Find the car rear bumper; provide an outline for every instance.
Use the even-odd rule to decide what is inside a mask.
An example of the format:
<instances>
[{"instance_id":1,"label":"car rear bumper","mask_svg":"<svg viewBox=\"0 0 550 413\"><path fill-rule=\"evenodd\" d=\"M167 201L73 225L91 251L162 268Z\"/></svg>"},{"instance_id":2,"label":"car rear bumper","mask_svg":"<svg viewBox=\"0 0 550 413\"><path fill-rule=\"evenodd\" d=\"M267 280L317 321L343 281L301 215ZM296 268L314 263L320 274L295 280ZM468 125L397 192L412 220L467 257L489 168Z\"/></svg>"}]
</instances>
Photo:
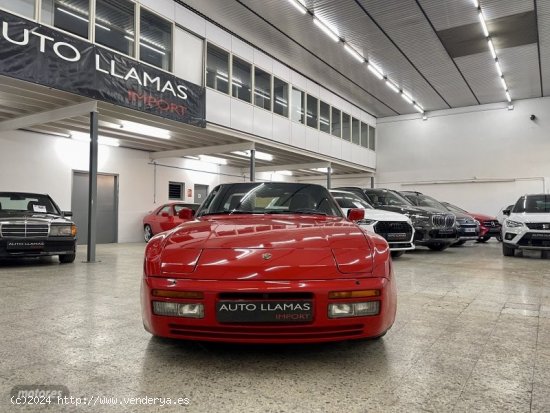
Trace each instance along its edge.
<instances>
[{"instance_id":1,"label":"car rear bumper","mask_svg":"<svg viewBox=\"0 0 550 413\"><path fill-rule=\"evenodd\" d=\"M324 342L377 337L385 333L392 325L395 319L396 299L395 281L384 278L371 278L319 281L212 281L178 280L177 285L165 278L145 277L142 283L141 293L143 322L146 330L157 336L190 340L248 343L303 343ZM216 304L220 299L220 294L246 297L246 293L251 291L266 295L266 304L270 299L267 294L282 293L290 297L294 294L311 297L313 308L313 319L307 322L235 323L219 322L216 313ZM204 318L198 319L181 317L161 316L153 314L152 289L204 292L204 299L198 300L153 297L155 301L164 300L183 303L202 303L204 307ZM379 315L330 319L328 316L328 304L338 302L363 302L366 301L380 301ZM328 299L329 291L346 291L374 289L380 290L380 296L364 298L338 299ZM235 298L236 302L243 303L246 299Z\"/></svg>"},{"instance_id":2,"label":"car rear bumper","mask_svg":"<svg viewBox=\"0 0 550 413\"><path fill-rule=\"evenodd\" d=\"M54 239L50 238L34 239L30 238L20 239L10 239L6 238L0 239L0 258L21 257L32 257L58 255L71 254L75 253L76 249L76 239L61 237Z\"/></svg>"}]
</instances>

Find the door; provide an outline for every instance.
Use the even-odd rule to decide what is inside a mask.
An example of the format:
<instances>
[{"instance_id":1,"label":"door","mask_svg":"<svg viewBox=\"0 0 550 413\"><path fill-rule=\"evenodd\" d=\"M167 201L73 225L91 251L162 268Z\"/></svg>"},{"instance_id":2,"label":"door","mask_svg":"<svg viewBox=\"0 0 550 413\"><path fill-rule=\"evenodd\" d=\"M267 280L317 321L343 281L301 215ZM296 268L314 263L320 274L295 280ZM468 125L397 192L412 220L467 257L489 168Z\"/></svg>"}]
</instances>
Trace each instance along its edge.
<instances>
[{"instance_id":1,"label":"door","mask_svg":"<svg viewBox=\"0 0 550 413\"><path fill-rule=\"evenodd\" d=\"M194 202L198 204L202 204L208 193L208 185L195 184L194 187L194 191L195 193L194 198Z\"/></svg>"},{"instance_id":2,"label":"door","mask_svg":"<svg viewBox=\"0 0 550 413\"><path fill-rule=\"evenodd\" d=\"M97 202L96 241L99 244L112 243L117 243L118 223L118 176L114 175L98 174L97 179ZM73 218L78 228L78 244L86 244L88 232L88 206L89 174L85 172L75 172L73 174L73 182L71 207L73 214Z\"/></svg>"}]
</instances>

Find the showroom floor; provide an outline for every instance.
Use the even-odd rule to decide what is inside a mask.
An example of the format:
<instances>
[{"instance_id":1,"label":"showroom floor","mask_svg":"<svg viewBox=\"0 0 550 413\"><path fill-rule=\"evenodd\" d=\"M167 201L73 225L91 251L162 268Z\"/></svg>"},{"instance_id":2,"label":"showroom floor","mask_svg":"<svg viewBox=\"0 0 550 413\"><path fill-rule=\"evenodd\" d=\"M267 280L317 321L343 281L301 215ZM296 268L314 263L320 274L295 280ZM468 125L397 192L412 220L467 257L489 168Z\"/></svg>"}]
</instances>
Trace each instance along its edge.
<instances>
[{"instance_id":1,"label":"showroom floor","mask_svg":"<svg viewBox=\"0 0 550 413\"><path fill-rule=\"evenodd\" d=\"M10 405L9 396L13 386L46 384L67 386L72 396L97 402L94 407L56 406L46 411L102 411L283 412L348 412L429 411L438 412L489 411L550 412L550 259L540 259L540 253L503 259L498 242L491 240L487 245L472 244L438 253L421 248L395 261L399 290L398 317L393 329L380 341L302 346L248 346L186 343L153 339L141 328L139 290L144 244L99 245L96 257L103 262L92 264L81 263L86 254L83 248L75 264L59 265L56 258L22 263L0 262L0 411L38 411L44 408ZM146 405L122 405L124 398L145 396L176 399L189 398L188 406ZM118 398L118 406L101 405L112 400Z\"/></svg>"}]
</instances>

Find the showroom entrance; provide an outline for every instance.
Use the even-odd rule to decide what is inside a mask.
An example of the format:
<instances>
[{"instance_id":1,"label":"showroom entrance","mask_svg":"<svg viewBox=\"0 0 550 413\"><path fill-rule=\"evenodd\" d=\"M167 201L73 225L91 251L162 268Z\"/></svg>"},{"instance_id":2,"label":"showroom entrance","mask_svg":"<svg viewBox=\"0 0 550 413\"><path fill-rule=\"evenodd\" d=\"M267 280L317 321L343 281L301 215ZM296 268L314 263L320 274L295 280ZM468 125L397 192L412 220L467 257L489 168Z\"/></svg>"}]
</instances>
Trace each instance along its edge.
<instances>
[{"instance_id":1,"label":"showroom entrance","mask_svg":"<svg viewBox=\"0 0 550 413\"><path fill-rule=\"evenodd\" d=\"M118 226L118 175L98 174L97 179L97 229L96 242L100 244L112 243L116 243L118 238L117 230ZM88 221L88 206L89 174L85 172L81 172L73 171L73 179L71 201L71 209L73 213L73 219L77 226L78 230L78 245L86 244L88 235L87 225Z\"/></svg>"}]
</instances>

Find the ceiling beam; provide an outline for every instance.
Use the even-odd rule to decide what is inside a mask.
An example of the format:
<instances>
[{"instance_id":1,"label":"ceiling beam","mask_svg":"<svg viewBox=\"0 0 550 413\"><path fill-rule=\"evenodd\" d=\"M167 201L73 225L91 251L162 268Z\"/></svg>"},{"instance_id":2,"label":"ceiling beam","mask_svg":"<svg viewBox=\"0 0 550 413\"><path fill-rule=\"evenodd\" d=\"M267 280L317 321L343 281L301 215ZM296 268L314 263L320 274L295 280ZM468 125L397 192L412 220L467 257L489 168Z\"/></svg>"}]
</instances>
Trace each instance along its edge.
<instances>
[{"instance_id":1,"label":"ceiling beam","mask_svg":"<svg viewBox=\"0 0 550 413\"><path fill-rule=\"evenodd\" d=\"M0 131L10 131L18 129L31 127L37 125L48 123L83 115L93 112L97 112L97 101L89 101L87 102L81 103L35 114L22 116L17 118L10 119L0 122Z\"/></svg>"},{"instance_id":2,"label":"ceiling beam","mask_svg":"<svg viewBox=\"0 0 550 413\"><path fill-rule=\"evenodd\" d=\"M164 158L176 158L186 156L193 156L215 154L219 154L228 153L236 151L243 151L255 149L255 145L254 142L245 142L241 143L232 144L193 148L154 152L150 154L150 159L153 160Z\"/></svg>"},{"instance_id":3,"label":"ceiling beam","mask_svg":"<svg viewBox=\"0 0 550 413\"><path fill-rule=\"evenodd\" d=\"M323 168L327 168L331 166L331 162L314 162L310 163L291 164L283 165L278 165L258 167L256 168L256 172L268 172L286 170L292 171L293 170L306 169Z\"/></svg>"}]
</instances>

